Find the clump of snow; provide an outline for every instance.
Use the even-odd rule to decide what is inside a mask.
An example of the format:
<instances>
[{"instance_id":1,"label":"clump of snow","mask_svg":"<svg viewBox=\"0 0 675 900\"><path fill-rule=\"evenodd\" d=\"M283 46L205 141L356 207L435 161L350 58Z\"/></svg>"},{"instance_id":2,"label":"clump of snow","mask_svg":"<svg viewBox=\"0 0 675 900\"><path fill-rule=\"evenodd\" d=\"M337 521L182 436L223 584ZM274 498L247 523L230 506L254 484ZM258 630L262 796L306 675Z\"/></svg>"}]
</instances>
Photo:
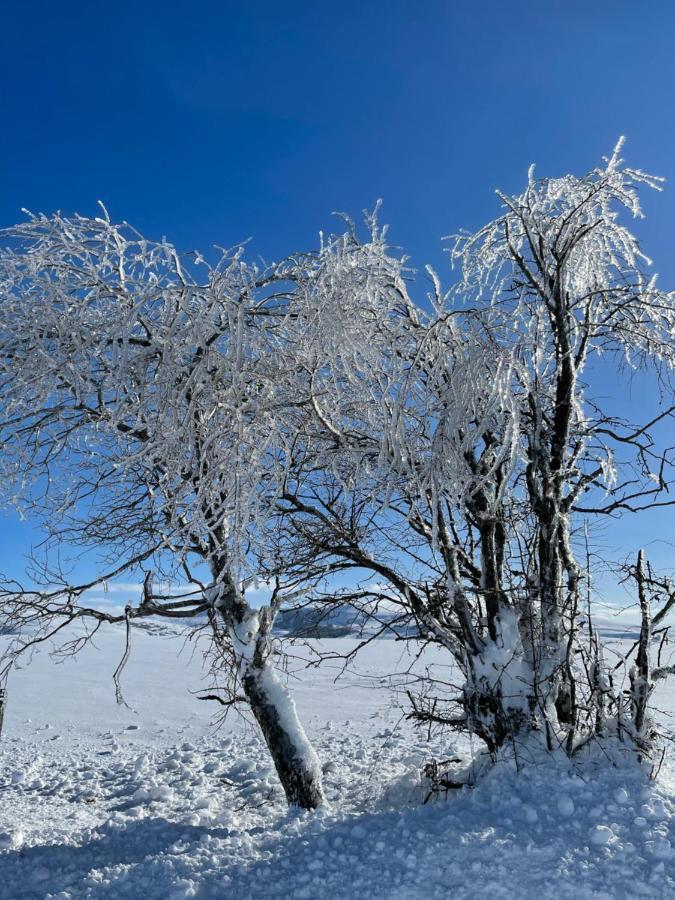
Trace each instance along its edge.
<instances>
[{"instance_id":1,"label":"clump of snow","mask_svg":"<svg viewBox=\"0 0 675 900\"><path fill-rule=\"evenodd\" d=\"M574 802L571 797L567 796L559 797L558 804L558 810L561 816L565 817L569 817L573 815L575 808Z\"/></svg>"},{"instance_id":2,"label":"clump of snow","mask_svg":"<svg viewBox=\"0 0 675 900\"><path fill-rule=\"evenodd\" d=\"M589 838L592 844L599 846L604 846L610 844L614 836L611 829L603 825L594 825L589 832Z\"/></svg>"},{"instance_id":3,"label":"clump of snow","mask_svg":"<svg viewBox=\"0 0 675 900\"><path fill-rule=\"evenodd\" d=\"M24 839L24 834L22 830L18 829L0 832L0 850L13 850L21 847Z\"/></svg>"}]
</instances>

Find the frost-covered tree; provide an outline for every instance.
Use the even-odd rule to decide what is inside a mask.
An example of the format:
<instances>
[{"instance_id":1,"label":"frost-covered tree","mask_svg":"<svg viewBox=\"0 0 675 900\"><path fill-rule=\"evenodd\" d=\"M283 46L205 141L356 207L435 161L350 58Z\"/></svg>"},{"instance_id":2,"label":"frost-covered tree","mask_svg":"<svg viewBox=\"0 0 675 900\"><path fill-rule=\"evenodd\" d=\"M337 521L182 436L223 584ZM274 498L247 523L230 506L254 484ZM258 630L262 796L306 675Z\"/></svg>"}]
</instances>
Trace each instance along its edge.
<instances>
[{"instance_id":1,"label":"frost-covered tree","mask_svg":"<svg viewBox=\"0 0 675 900\"><path fill-rule=\"evenodd\" d=\"M320 768L286 689L275 672L271 627L278 609L308 573L280 557L267 522L293 451L293 432L284 416L294 408L283 392L287 379L282 330L289 313L284 265L261 270L244 263L240 247L209 266L201 257L181 258L170 244L149 242L127 227L113 225L106 215L98 219L34 216L4 235L6 246L0 256L0 424L3 446L0 474L8 498L43 527L47 551L98 549L98 572L85 583L77 584L53 565L51 553L28 587L8 585L2 600L2 618L10 628L22 628L7 657L63 632L64 625L76 619L86 630L67 646L77 650L104 622L130 623L141 616L208 617L221 670L227 668L233 702L244 699L261 727L289 803L313 809L322 801ZM143 593L119 615L86 604L86 590L120 575L142 569L146 575ZM270 583L271 601L257 608L248 601L247 591L259 577ZM178 596L161 586L169 579L187 585Z\"/></svg>"},{"instance_id":2,"label":"frost-covered tree","mask_svg":"<svg viewBox=\"0 0 675 900\"><path fill-rule=\"evenodd\" d=\"M602 513L673 501L660 499L672 472L669 455L656 453L646 426L634 429L619 426L588 391L582 379L589 363L604 357L628 365L673 365L673 295L662 291L643 271L650 262L621 218L622 209L635 217L641 216L638 186L658 187L659 180L621 164L621 141L604 165L579 178L536 179L532 169L525 192L513 198L500 193L505 212L474 235L459 236L451 255L462 271L456 294L466 303L488 304L480 319L498 344L508 349L513 365L512 396L517 400L519 411L515 494L521 487L531 527L528 544L527 587L517 605L505 595L496 616L499 625L518 614L519 641L505 641L514 655L493 684L517 699L504 701L507 736L523 727L543 727L549 750L562 740L570 753L590 726L587 710L599 696L594 684L587 684L574 658L578 655L579 585L581 573L571 542L576 513ZM636 450L635 465L629 466L623 447ZM671 408L660 411L656 419L671 415ZM508 677L512 669L518 670L517 678Z\"/></svg>"},{"instance_id":3,"label":"frost-covered tree","mask_svg":"<svg viewBox=\"0 0 675 900\"><path fill-rule=\"evenodd\" d=\"M536 179L532 170L522 195L501 195L503 214L476 233L458 237L450 254L460 273L455 287L445 295L435 274L428 307L420 309L409 299L404 261L388 256L383 230L376 234L380 258L387 258L387 279L371 283L366 275L374 241L361 246L354 231L349 242L325 249L322 271L298 286L303 301L322 315L328 294L322 284L340 284L340 314L349 324L348 339L336 344L319 334L315 341L317 397L307 431L330 462L309 478L300 467L296 486L290 478L284 497L290 539L313 544L326 559L338 557L360 574L357 587L342 598L353 603L386 604L417 623L422 636L446 647L465 676L448 712L434 700L415 700L415 712L422 720L468 729L482 738L493 755L504 746L575 753L598 728L599 714L606 734L612 727L606 710L609 689L600 654L580 642L582 570L575 557L573 533L582 518L673 502L664 495L672 471L669 453L657 449L651 430L673 412L662 407L647 426L629 427L591 397L584 381L589 362L615 366L617 373L641 364L665 371L673 361L673 298L643 273L648 262L620 214L641 215L638 187L658 187L658 180L621 164L619 146L605 164L582 177Z\"/></svg>"}]
</instances>

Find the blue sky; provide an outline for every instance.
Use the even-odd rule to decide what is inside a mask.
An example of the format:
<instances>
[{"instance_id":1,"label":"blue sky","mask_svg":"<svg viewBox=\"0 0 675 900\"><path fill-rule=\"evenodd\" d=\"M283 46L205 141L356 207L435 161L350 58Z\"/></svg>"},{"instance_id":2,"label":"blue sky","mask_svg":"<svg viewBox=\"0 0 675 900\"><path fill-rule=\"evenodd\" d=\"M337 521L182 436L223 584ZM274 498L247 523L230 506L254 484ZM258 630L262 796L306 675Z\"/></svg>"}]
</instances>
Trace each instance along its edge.
<instances>
[{"instance_id":1,"label":"blue sky","mask_svg":"<svg viewBox=\"0 0 675 900\"><path fill-rule=\"evenodd\" d=\"M626 133L629 162L668 178L665 194L646 197L647 220L637 229L666 286L675 285L673 238L675 231L675 4L664 2L405 2L123 3L5 3L0 41L0 110L4 127L0 150L0 225L18 221L21 209L93 213L100 197L115 218L126 219L153 238L164 235L183 249L231 244L252 236L252 249L270 259L314 243L318 229L331 227L330 213L337 209L356 214L382 196L392 240L406 249L416 266L429 261L445 272L440 237L461 227L476 228L497 211L494 187L517 191L532 160L543 175L588 169ZM19 558L35 535L12 520L0 520L0 568L16 572ZM608 546L630 546L644 537L671 533L675 511L651 517L646 525L626 523L607 539ZM641 402L636 387L630 405Z\"/></svg>"}]
</instances>

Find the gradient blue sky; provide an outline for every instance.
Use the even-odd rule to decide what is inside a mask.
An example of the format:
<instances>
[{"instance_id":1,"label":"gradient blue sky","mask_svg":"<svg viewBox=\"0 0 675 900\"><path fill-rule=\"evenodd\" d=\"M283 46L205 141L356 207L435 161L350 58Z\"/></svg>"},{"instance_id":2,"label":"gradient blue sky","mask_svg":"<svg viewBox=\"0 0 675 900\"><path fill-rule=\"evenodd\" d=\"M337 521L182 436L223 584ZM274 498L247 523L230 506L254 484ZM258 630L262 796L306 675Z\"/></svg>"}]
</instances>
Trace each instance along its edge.
<instances>
[{"instance_id":1,"label":"gradient blue sky","mask_svg":"<svg viewBox=\"0 0 675 900\"><path fill-rule=\"evenodd\" d=\"M22 209L94 213L96 199L103 199L114 218L126 219L153 238L164 235L183 249L231 244L252 236L252 248L270 259L314 243L318 229L331 227L330 213L337 208L355 214L381 196L392 240L405 248L417 266L429 261L445 271L439 238L461 227L475 228L497 212L494 187L517 191L532 160L543 175L587 170L626 133L628 161L669 179L665 194L646 197L647 219L638 230L666 286L675 285L673 238L675 223L675 4L670 2L423 2L326 2L168 3L5 3L0 38L0 105L3 134L0 144L0 225L18 221ZM606 536L608 546L630 548L635 541L672 534L675 511L652 516L645 525L627 523ZM0 520L0 568L14 572L35 533L11 519Z\"/></svg>"}]
</instances>

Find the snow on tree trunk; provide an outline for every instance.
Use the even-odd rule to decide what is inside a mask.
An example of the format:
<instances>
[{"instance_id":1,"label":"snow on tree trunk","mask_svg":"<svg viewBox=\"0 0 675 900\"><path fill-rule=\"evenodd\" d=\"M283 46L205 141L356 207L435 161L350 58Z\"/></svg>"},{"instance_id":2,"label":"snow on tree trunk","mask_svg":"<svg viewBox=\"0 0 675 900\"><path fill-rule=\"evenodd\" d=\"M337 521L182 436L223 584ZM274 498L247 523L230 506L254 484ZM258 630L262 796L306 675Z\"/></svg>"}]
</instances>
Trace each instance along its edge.
<instances>
[{"instance_id":1,"label":"snow on tree trunk","mask_svg":"<svg viewBox=\"0 0 675 900\"><path fill-rule=\"evenodd\" d=\"M293 700L275 671L271 659L271 645L268 637L271 620L267 621L261 610L249 610L234 627L228 620L227 612L223 612L239 667L239 677L247 700L254 716L259 725L275 766L276 771L285 793L288 804L307 809L316 809L324 800L321 778L321 766L300 722Z\"/></svg>"},{"instance_id":2,"label":"snow on tree trunk","mask_svg":"<svg viewBox=\"0 0 675 900\"><path fill-rule=\"evenodd\" d=\"M495 622L495 640L486 642L480 653L470 658L470 673L464 688L464 704L469 730L477 734L486 744L490 753L494 755L505 745L521 739L536 729L534 686L534 675L521 643L516 611L504 606Z\"/></svg>"},{"instance_id":3,"label":"snow on tree trunk","mask_svg":"<svg viewBox=\"0 0 675 900\"><path fill-rule=\"evenodd\" d=\"M298 717L293 700L270 664L265 662L260 668L254 665L248 666L242 679L243 689L252 711L260 727L271 755L288 803L306 809L316 809L324 800L321 782L321 771L318 759L306 736Z\"/></svg>"}]
</instances>

